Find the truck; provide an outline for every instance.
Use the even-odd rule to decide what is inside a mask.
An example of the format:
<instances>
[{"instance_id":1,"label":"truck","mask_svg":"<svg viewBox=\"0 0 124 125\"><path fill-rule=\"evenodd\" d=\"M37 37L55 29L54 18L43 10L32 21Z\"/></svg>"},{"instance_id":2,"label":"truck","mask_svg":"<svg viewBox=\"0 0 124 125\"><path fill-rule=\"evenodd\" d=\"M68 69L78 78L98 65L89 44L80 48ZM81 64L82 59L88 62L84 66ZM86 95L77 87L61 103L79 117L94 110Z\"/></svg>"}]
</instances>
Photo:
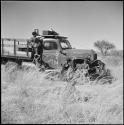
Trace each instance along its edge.
<instances>
[{"instance_id":1,"label":"truck","mask_svg":"<svg viewBox=\"0 0 124 125\"><path fill-rule=\"evenodd\" d=\"M43 30L42 35L38 35L42 37L43 37L43 43L44 49L42 58L45 65L46 63L48 68L49 66L49 69L62 69L62 73L65 71L67 71L69 67L66 67L65 64L67 64L69 59L72 61L73 69L76 70L76 65L79 64L83 64L86 59L91 61L87 61L88 66L89 64L90 69L88 69L88 71L90 75L90 79L94 80L100 76L100 72L104 71L104 74L106 74L105 65L103 62L97 59L97 54L93 49L89 50L83 49L73 49L68 39L68 37L62 36L58 33L53 30L52 31L48 30ZM23 62L32 62L33 60L31 57L32 50L30 45L29 43L29 39L16 39L6 38L2 38L1 41L1 62L5 64L6 62L11 61L18 63L20 66L22 63ZM39 30L37 29L34 30L39 33ZM100 70L99 71L99 72L96 71Z\"/></svg>"},{"instance_id":2,"label":"truck","mask_svg":"<svg viewBox=\"0 0 124 125\"><path fill-rule=\"evenodd\" d=\"M67 37L58 35L50 34L49 32L51 31L43 31L42 35L40 35L44 38L43 41L44 48L43 53L43 57L42 57L44 62L48 64L50 67L54 69L59 68L66 62L67 58L72 58L76 60L82 60L89 56L91 57L91 60L95 60L97 59L97 55L95 51L93 50L75 49L73 49ZM17 62L20 66L22 63L23 62L30 62L34 61L31 58L31 47L28 41L30 40L28 39L22 39L2 38L1 41L1 59L2 63L6 63L8 61L12 61Z\"/></svg>"}]
</instances>

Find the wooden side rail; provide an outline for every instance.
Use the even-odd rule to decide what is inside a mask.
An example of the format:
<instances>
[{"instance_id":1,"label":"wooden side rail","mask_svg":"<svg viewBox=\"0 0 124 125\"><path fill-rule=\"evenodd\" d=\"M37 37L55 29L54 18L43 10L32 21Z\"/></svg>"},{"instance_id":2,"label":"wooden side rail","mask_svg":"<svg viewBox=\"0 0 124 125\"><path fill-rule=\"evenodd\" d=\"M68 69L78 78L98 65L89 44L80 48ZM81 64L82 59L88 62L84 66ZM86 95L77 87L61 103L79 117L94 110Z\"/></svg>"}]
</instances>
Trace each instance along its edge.
<instances>
[{"instance_id":1,"label":"wooden side rail","mask_svg":"<svg viewBox=\"0 0 124 125\"><path fill-rule=\"evenodd\" d=\"M16 40L14 40L14 54L16 57Z\"/></svg>"}]
</instances>

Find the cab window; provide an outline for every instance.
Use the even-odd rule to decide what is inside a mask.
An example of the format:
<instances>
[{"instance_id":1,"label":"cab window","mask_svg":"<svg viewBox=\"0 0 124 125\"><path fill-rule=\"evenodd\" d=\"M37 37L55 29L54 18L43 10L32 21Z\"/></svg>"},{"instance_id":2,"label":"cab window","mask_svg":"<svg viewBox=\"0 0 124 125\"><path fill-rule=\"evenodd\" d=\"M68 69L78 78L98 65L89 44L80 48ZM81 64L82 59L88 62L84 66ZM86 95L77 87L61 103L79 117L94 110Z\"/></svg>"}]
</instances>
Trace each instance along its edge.
<instances>
[{"instance_id":1,"label":"cab window","mask_svg":"<svg viewBox=\"0 0 124 125\"><path fill-rule=\"evenodd\" d=\"M68 40L62 40L61 42L60 40L60 44L62 48L63 49L71 49L72 48Z\"/></svg>"},{"instance_id":2,"label":"cab window","mask_svg":"<svg viewBox=\"0 0 124 125\"><path fill-rule=\"evenodd\" d=\"M44 49L47 50L54 50L58 49L57 43L53 41L45 41L44 44Z\"/></svg>"}]
</instances>

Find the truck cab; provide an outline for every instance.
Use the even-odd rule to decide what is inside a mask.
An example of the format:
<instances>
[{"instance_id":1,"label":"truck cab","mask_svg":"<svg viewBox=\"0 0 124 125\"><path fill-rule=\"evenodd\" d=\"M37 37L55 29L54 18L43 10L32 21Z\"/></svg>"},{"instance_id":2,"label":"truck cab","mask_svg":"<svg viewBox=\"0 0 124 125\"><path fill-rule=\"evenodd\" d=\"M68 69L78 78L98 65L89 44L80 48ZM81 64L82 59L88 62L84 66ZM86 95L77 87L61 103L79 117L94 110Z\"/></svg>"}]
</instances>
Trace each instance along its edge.
<instances>
[{"instance_id":1,"label":"truck cab","mask_svg":"<svg viewBox=\"0 0 124 125\"><path fill-rule=\"evenodd\" d=\"M65 63L67 56L67 55L63 50L69 49L73 49L72 48L69 42L66 37L60 36L55 36L57 37L51 36L44 36L43 43L44 47L43 54L43 60L44 62L49 64L50 67L55 68L60 68L63 64L64 63Z\"/></svg>"}]
</instances>

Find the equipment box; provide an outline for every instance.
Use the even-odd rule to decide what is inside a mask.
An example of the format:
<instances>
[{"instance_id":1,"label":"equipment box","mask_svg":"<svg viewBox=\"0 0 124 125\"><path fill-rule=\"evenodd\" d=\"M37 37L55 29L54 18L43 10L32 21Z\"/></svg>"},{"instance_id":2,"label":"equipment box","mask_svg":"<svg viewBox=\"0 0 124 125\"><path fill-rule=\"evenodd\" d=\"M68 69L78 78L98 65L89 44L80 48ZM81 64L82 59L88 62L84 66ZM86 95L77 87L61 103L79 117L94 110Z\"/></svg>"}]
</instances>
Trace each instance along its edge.
<instances>
[{"instance_id":1,"label":"equipment box","mask_svg":"<svg viewBox=\"0 0 124 125\"><path fill-rule=\"evenodd\" d=\"M52 35L52 31L44 30L43 33L43 35Z\"/></svg>"},{"instance_id":2,"label":"equipment box","mask_svg":"<svg viewBox=\"0 0 124 125\"><path fill-rule=\"evenodd\" d=\"M48 30L45 30L41 33L44 35L59 35L57 32Z\"/></svg>"}]
</instances>

